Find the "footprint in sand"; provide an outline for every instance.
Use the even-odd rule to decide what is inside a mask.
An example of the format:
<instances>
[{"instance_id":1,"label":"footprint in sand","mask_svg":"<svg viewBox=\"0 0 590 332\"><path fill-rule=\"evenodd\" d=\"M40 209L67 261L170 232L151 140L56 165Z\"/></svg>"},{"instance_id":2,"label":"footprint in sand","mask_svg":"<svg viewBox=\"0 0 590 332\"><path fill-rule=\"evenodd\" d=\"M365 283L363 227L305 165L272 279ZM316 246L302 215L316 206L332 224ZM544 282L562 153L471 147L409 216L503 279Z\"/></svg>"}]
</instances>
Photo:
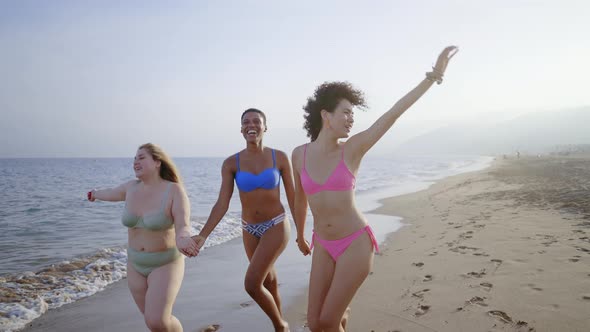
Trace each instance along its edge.
<instances>
[{"instance_id":1,"label":"footprint in sand","mask_svg":"<svg viewBox=\"0 0 590 332\"><path fill-rule=\"evenodd\" d=\"M436 256L438 253L439 252L435 251L431 253L430 252L429 256Z\"/></svg>"},{"instance_id":2,"label":"footprint in sand","mask_svg":"<svg viewBox=\"0 0 590 332\"><path fill-rule=\"evenodd\" d=\"M496 263L498 267L504 262L500 259L492 259L489 261Z\"/></svg>"},{"instance_id":3,"label":"footprint in sand","mask_svg":"<svg viewBox=\"0 0 590 332\"><path fill-rule=\"evenodd\" d=\"M254 304L254 302L255 301L252 300L248 301L241 303L240 304L241 307L244 308L248 307Z\"/></svg>"},{"instance_id":4,"label":"footprint in sand","mask_svg":"<svg viewBox=\"0 0 590 332\"><path fill-rule=\"evenodd\" d=\"M464 274L461 276L477 278L481 278L486 275L486 271L487 270L483 269L478 272L473 272L473 271L466 274Z\"/></svg>"},{"instance_id":5,"label":"footprint in sand","mask_svg":"<svg viewBox=\"0 0 590 332\"><path fill-rule=\"evenodd\" d=\"M576 255L574 256L572 257L574 258L567 259L571 262L578 262L580 260L581 256Z\"/></svg>"},{"instance_id":6,"label":"footprint in sand","mask_svg":"<svg viewBox=\"0 0 590 332\"><path fill-rule=\"evenodd\" d=\"M425 289L412 293L412 296L422 299L424 297L424 293L428 292L430 290L428 289Z\"/></svg>"},{"instance_id":7,"label":"footprint in sand","mask_svg":"<svg viewBox=\"0 0 590 332\"><path fill-rule=\"evenodd\" d=\"M509 324L513 324L515 325L517 329L521 330L521 328L525 328L529 325L526 321L522 321L518 320L515 324L513 320L509 315L502 311L498 310L492 310L487 312L488 314L489 315L498 319L505 323ZM527 331L532 332L536 331L534 327L529 327Z\"/></svg>"},{"instance_id":8,"label":"footprint in sand","mask_svg":"<svg viewBox=\"0 0 590 332\"><path fill-rule=\"evenodd\" d=\"M491 283L485 282L483 282L479 284L484 290L489 291L490 291L493 286L493 284Z\"/></svg>"},{"instance_id":9,"label":"footprint in sand","mask_svg":"<svg viewBox=\"0 0 590 332\"><path fill-rule=\"evenodd\" d=\"M216 324L212 324L199 330L199 332L214 332L219 330L221 326L222 325Z\"/></svg>"},{"instance_id":10,"label":"footprint in sand","mask_svg":"<svg viewBox=\"0 0 590 332\"><path fill-rule=\"evenodd\" d=\"M413 314L417 317L421 316L425 314L429 311L430 307L429 305L419 305L417 311Z\"/></svg>"},{"instance_id":11,"label":"footprint in sand","mask_svg":"<svg viewBox=\"0 0 590 332\"><path fill-rule=\"evenodd\" d=\"M458 236L463 239L467 239L472 238L473 231L468 231L466 232L462 233Z\"/></svg>"},{"instance_id":12,"label":"footprint in sand","mask_svg":"<svg viewBox=\"0 0 590 332\"><path fill-rule=\"evenodd\" d=\"M476 297L472 297L470 300L466 301L466 304L469 305L477 305L486 307L488 306L485 302L485 297L484 297L474 296Z\"/></svg>"},{"instance_id":13,"label":"footprint in sand","mask_svg":"<svg viewBox=\"0 0 590 332\"><path fill-rule=\"evenodd\" d=\"M527 284L527 286L536 291L543 291L543 288L538 287L534 284L531 283Z\"/></svg>"},{"instance_id":14,"label":"footprint in sand","mask_svg":"<svg viewBox=\"0 0 590 332\"><path fill-rule=\"evenodd\" d=\"M512 323L513 321L511 317L504 312L503 311L495 310L490 310L492 311L488 311L488 314L493 317L497 318L506 323Z\"/></svg>"},{"instance_id":15,"label":"footprint in sand","mask_svg":"<svg viewBox=\"0 0 590 332\"><path fill-rule=\"evenodd\" d=\"M590 301L590 294L584 294L583 296L582 294L582 299L585 300L586 300Z\"/></svg>"},{"instance_id":16,"label":"footprint in sand","mask_svg":"<svg viewBox=\"0 0 590 332\"><path fill-rule=\"evenodd\" d=\"M421 262L417 262L419 263L413 263L411 264L417 267L421 267L425 264Z\"/></svg>"},{"instance_id":17,"label":"footprint in sand","mask_svg":"<svg viewBox=\"0 0 590 332\"><path fill-rule=\"evenodd\" d=\"M431 275L425 275L422 281L424 282L428 282L433 280L433 276Z\"/></svg>"},{"instance_id":18,"label":"footprint in sand","mask_svg":"<svg viewBox=\"0 0 590 332\"><path fill-rule=\"evenodd\" d=\"M480 256L490 256L485 253L477 252L481 249L480 248L472 247L462 245L452 248L448 249L453 252L457 252L461 254L463 254L472 253L473 255Z\"/></svg>"}]
</instances>

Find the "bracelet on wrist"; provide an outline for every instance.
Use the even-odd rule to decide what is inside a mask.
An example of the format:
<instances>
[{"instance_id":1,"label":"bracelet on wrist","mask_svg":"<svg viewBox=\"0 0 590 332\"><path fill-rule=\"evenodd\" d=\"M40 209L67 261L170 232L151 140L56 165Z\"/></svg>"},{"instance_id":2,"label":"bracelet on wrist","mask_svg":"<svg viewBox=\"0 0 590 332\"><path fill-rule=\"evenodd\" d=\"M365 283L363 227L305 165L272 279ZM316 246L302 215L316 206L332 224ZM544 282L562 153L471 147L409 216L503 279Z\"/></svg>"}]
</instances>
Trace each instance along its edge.
<instances>
[{"instance_id":1,"label":"bracelet on wrist","mask_svg":"<svg viewBox=\"0 0 590 332\"><path fill-rule=\"evenodd\" d=\"M434 67L432 67L432 71L428 72L426 72L426 79L431 82L436 82L437 84L441 84L443 81L443 73L442 73Z\"/></svg>"}]
</instances>

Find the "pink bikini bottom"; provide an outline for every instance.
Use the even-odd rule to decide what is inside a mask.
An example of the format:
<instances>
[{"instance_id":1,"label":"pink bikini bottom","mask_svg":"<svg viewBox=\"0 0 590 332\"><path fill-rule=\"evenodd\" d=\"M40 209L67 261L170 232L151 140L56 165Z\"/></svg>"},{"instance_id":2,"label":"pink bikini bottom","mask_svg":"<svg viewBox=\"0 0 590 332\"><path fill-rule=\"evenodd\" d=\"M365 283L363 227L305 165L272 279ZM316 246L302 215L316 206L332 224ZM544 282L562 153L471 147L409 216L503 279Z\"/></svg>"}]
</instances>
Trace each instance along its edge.
<instances>
[{"instance_id":1,"label":"pink bikini bottom","mask_svg":"<svg viewBox=\"0 0 590 332\"><path fill-rule=\"evenodd\" d=\"M368 225L355 232L341 239L335 240L325 240L320 238L314 231L312 236L312 240L311 249L313 249L314 243L317 240L320 245L326 249L333 259L335 261L337 261L338 257L343 254L353 241L366 232L369 236L377 253L379 252L378 244L372 231L371 227Z\"/></svg>"}]
</instances>

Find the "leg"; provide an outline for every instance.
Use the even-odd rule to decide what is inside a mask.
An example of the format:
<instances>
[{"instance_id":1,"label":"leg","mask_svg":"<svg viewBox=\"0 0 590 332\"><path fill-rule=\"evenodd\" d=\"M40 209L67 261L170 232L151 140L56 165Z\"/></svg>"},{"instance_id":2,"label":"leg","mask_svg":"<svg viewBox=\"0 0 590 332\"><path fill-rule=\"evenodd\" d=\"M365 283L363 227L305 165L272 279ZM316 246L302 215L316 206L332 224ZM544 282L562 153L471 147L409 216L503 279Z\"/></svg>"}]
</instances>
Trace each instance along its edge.
<instances>
[{"instance_id":1,"label":"leg","mask_svg":"<svg viewBox=\"0 0 590 332\"><path fill-rule=\"evenodd\" d=\"M341 321L341 324L342 330L346 331L346 328L347 324L350 314L351 310L350 307L347 307Z\"/></svg>"},{"instance_id":2,"label":"leg","mask_svg":"<svg viewBox=\"0 0 590 332\"><path fill-rule=\"evenodd\" d=\"M308 299L307 324L312 332L321 332L320 319L321 310L327 293L328 293L335 269L335 262L326 250L320 245L316 241L312 255L312 264L310 276Z\"/></svg>"},{"instance_id":3,"label":"leg","mask_svg":"<svg viewBox=\"0 0 590 332\"><path fill-rule=\"evenodd\" d=\"M265 279L263 283L263 285L271 294L274 300L276 306L279 311L279 315L280 313L282 316L281 301L280 296L278 290L278 280L276 271L273 266L271 268Z\"/></svg>"},{"instance_id":4,"label":"leg","mask_svg":"<svg viewBox=\"0 0 590 332\"><path fill-rule=\"evenodd\" d=\"M280 308L277 304L280 300L276 283L276 273L271 274L274 263L287 244L289 232L289 225L286 220L267 230L259 240L247 232L244 232L244 244L248 255L250 259L250 264L247 270L245 278L245 288L249 295L252 297L271 320L276 331L285 331L287 328L287 322L283 320ZM276 296L268 289L264 286L264 282L268 279L267 283L268 287L276 289Z\"/></svg>"},{"instance_id":5,"label":"leg","mask_svg":"<svg viewBox=\"0 0 590 332\"><path fill-rule=\"evenodd\" d=\"M365 233L355 240L339 258L336 263L333 278L323 304L319 320L320 327L326 332L340 332L344 331L342 325L346 310L355 294L368 275L370 271L373 261L373 245L369 235Z\"/></svg>"},{"instance_id":6,"label":"leg","mask_svg":"<svg viewBox=\"0 0 590 332\"><path fill-rule=\"evenodd\" d=\"M282 316L281 306L281 302L280 297L278 291L278 284L276 270L272 267L266 277L262 285L271 293L277 307ZM251 261L253 255L257 247L259 242L258 238L244 231L243 240L246 253L249 261Z\"/></svg>"},{"instance_id":7,"label":"leg","mask_svg":"<svg viewBox=\"0 0 590 332\"><path fill-rule=\"evenodd\" d=\"M151 331L169 331L180 332L183 330L181 325L177 318L172 315L172 308L181 285L184 274L184 258L178 258L172 262L157 268L152 271L148 277L148 288L146 296L145 317L146 324Z\"/></svg>"},{"instance_id":8,"label":"leg","mask_svg":"<svg viewBox=\"0 0 590 332\"><path fill-rule=\"evenodd\" d=\"M148 287L147 282L147 278L135 270L132 266L128 260L127 267L127 280L129 289L136 304L143 316L145 309L145 300L146 294Z\"/></svg>"}]
</instances>

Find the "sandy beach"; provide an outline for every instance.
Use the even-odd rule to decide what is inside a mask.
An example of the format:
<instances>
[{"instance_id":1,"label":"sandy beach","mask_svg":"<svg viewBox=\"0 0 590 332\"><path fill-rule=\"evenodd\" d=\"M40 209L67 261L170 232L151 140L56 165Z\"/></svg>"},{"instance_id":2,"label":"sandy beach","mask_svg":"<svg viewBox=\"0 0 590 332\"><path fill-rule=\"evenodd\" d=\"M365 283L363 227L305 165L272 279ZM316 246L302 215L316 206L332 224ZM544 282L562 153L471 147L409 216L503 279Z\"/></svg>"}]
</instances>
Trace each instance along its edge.
<instances>
[{"instance_id":1,"label":"sandy beach","mask_svg":"<svg viewBox=\"0 0 590 332\"><path fill-rule=\"evenodd\" d=\"M352 310L348 331L455 331L590 331L590 160L587 156L576 158L526 158L495 161L491 168L447 178L423 191L383 200L383 206L373 213L401 216L406 225L399 231L391 234L376 257L373 271L359 291L351 306ZM300 327L305 325L306 296L302 296L287 310L289 321Z\"/></svg>"},{"instance_id":2,"label":"sandy beach","mask_svg":"<svg viewBox=\"0 0 590 332\"><path fill-rule=\"evenodd\" d=\"M376 258L373 270L353 301L348 331L404 331L588 331L590 324L590 158L524 158L516 160L498 160L485 170L444 178L425 190L383 200L381 207L367 214L370 222L378 229L402 216L404 227L388 236ZM269 321L243 290L243 273L247 264L245 257L236 261L229 258L243 254L241 239L234 239L227 244L207 250L197 261L188 261L185 279L174 310L187 331L204 331L208 326L221 325L219 331L272 331ZM128 292L124 280L93 296L51 311L29 324L25 331L145 331L145 325ZM295 246L289 246L277 262L281 294L284 298L284 311L293 331L305 331L306 289L310 260L300 255Z\"/></svg>"}]
</instances>

